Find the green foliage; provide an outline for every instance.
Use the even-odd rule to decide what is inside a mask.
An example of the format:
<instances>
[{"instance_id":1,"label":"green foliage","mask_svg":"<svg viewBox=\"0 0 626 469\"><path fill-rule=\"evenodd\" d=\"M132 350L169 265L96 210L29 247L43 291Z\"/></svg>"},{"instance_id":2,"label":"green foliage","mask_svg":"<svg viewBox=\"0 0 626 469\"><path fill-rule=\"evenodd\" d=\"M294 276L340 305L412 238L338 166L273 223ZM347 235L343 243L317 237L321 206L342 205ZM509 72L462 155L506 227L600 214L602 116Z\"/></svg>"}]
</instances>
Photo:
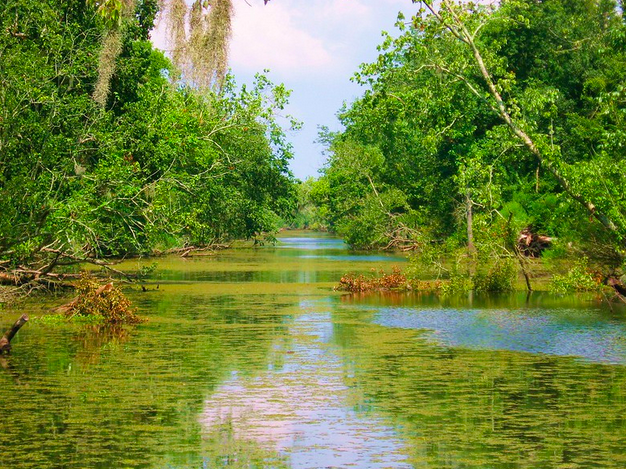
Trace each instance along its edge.
<instances>
[{"instance_id":1,"label":"green foliage","mask_svg":"<svg viewBox=\"0 0 626 469\"><path fill-rule=\"evenodd\" d=\"M74 0L51 1L10 0L0 8L0 29L10 33L0 35L0 214L0 259L2 268L20 265L45 266L54 258L42 248L51 248L82 257L124 256L189 245L199 246L239 238L251 238L278 229L282 219L289 220L296 203L295 183L287 165L293 153L277 117L288 101L289 91L260 74L251 87L237 87L232 77L227 78L220 93L202 92L167 80L175 71L162 53L153 49L147 37L158 6L151 0L137 2L136 15L130 15L120 30L121 45L104 110L91 97L98 79L98 56L105 25L87 4ZM106 10L124 2L91 2L92 6Z\"/></svg>"},{"instance_id":2,"label":"green foliage","mask_svg":"<svg viewBox=\"0 0 626 469\"><path fill-rule=\"evenodd\" d=\"M329 157L320 184L327 188L326 198L319 202L320 212L331 228L345 235L353 245L361 247L391 247L400 221L411 231L413 243L421 248L425 235L438 244L448 238L467 242L472 230L480 255L512 256L515 237L523 227L576 244L591 256L616 259L624 254L626 234L626 178L622 165L626 158L624 82L626 58L622 12L613 1L593 2L512 0L489 6L467 2L428 3L409 21L399 19L399 37L385 36L377 62L362 65L354 80L365 87L364 95L339 113L345 131L321 136L329 147ZM463 37L463 27L468 31L476 50ZM520 136L521 131L534 143L534 151ZM394 192L402 195L385 202L385 194ZM475 50L481 55L483 68L476 58ZM502 118L501 105L510 122ZM401 218L409 214L410 224Z\"/></svg>"},{"instance_id":3,"label":"green foliage","mask_svg":"<svg viewBox=\"0 0 626 469\"><path fill-rule=\"evenodd\" d=\"M514 290L517 277L517 270L515 265L511 260L503 259L499 259L491 265L478 271L473 278L474 290L478 292L509 292Z\"/></svg>"},{"instance_id":4,"label":"green foliage","mask_svg":"<svg viewBox=\"0 0 626 469\"><path fill-rule=\"evenodd\" d=\"M450 273L450 274L446 282L441 282L439 285L439 290L442 295L451 295L469 292L474 289L474 285L470 276L465 272L460 271L454 268Z\"/></svg>"},{"instance_id":5,"label":"green foliage","mask_svg":"<svg viewBox=\"0 0 626 469\"><path fill-rule=\"evenodd\" d=\"M297 205L293 219L289 226L296 229L309 229L321 231L326 229L324 218L321 213L321 209L318 205L318 201L322 201L325 196L325 188L320 181L313 178L307 178L306 180L297 184Z\"/></svg>"},{"instance_id":6,"label":"green foliage","mask_svg":"<svg viewBox=\"0 0 626 469\"><path fill-rule=\"evenodd\" d=\"M555 274L552 279L551 286L551 290L556 293L584 292L591 291L598 291L603 287L597 275L589 267L589 261L585 256L573 262L575 263L569 268L567 273L563 275Z\"/></svg>"}]
</instances>

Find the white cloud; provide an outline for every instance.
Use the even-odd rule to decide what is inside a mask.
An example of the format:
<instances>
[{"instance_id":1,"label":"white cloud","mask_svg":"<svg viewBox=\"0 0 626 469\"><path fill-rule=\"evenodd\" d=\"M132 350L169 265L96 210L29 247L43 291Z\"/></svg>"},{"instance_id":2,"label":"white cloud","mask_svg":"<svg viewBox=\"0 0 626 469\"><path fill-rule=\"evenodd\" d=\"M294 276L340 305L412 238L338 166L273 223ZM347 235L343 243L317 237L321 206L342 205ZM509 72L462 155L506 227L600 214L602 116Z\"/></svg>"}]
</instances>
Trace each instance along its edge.
<instances>
[{"instance_id":1,"label":"white cloud","mask_svg":"<svg viewBox=\"0 0 626 469\"><path fill-rule=\"evenodd\" d=\"M243 2L237 2L233 25L233 35L231 45L231 65L237 69L252 72L267 68L284 76L293 76L306 74L314 70L330 69L336 66L335 60L322 39L296 24L293 11L288 5L277 2L264 6L255 3L250 6Z\"/></svg>"},{"instance_id":2,"label":"white cloud","mask_svg":"<svg viewBox=\"0 0 626 469\"><path fill-rule=\"evenodd\" d=\"M325 17L333 20L334 21L349 22L344 24L349 27L359 23L366 19L369 21L372 11L370 7L366 5L360 0L331 0L330 2L326 2L320 9L320 13Z\"/></svg>"},{"instance_id":3,"label":"white cloud","mask_svg":"<svg viewBox=\"0 0 626 469\"><path fill-rule=\"evenodd\" d=\"M249 81L252 74L269 68L272 72L270 76L274 82L284 82L293 92L289 112L304 122L305 127L293 140L296 157L292 167L297 177L303 178L315 174L323 159L313 141L317 138L317 125L324 124L337 128L335 114L344 100L350 101L363 91L348 79L357 70L360 63L374 61L377 56L376 46L381 42L380 30L393 32L397 11L402 10L409 15L417 10L418 6L411 4L410 0L272 0L265 6L263 0L233 0L235 12L229 62L239 84ZM153 35L154 43L165 49L164 28L162 24Z\"/></svg>"}]
</instances>

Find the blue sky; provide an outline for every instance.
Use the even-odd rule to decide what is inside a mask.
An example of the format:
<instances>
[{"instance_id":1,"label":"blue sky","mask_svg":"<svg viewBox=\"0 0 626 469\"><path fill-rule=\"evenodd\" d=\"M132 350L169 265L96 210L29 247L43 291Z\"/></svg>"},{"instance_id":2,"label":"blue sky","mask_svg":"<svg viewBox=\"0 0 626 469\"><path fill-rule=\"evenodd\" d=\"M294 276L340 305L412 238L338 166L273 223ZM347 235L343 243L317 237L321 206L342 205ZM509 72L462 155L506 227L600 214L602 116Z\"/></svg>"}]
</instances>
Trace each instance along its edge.
<instances>
[{"instance_id":1,"label":"blue sky","mask_svg":"<svg viewBox=\"0 0 626 469\"><path fill-rule=\"evenodd\" d=\"M320 125L325 125L334 130L340 129L335 116L344 101L351 102L364 91L349 80L361 63L374 61L378 54L376 47L382 40L381 31L393 32L398 12L402 9L407 16L418 8L407 0L272 0L266 5L260 0L234 0L235 10L230 56L230 66L239 84L251 82L255 73L270 69L269 77L276 83L283 83L292 90L291 103L286 112L304 123L303 130L289 135L295 151L295 157L291 165L294 175L301 179L318 174L318 170L324 163L321 146L315 143ZM166 47L158 30L153 37L157 47Z\"/></svg>"}]
</instances>

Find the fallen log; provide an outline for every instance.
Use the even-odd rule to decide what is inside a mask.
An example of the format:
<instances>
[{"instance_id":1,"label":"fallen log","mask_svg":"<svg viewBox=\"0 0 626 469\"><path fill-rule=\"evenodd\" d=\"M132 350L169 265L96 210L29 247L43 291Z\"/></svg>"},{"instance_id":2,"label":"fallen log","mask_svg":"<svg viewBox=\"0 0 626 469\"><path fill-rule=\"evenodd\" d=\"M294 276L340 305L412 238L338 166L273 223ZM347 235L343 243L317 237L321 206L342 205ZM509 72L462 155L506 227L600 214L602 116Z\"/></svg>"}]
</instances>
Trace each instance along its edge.
<instances>
[{"instance_id":1,"label":"fallen log","mask_svg":"<svg viewBox=\"0 0 626 469\"><path fill-rule=\"evenodd\" d=\"M6 331L2 338L0 340L0 353L2 353L10 351L11 347L10 343L14 336L20 329L29 319L28 315L23 314L14 324L10 329Z\"/></svg>"},{"instance_id":2,"label":"fallen log","mask_svg":"<svg viewBox=\"0 0 626 469\"><path fill-rule=\"evenodd\" d=\"M618 298L622 301L626 303L626 285L620 280L614 277L607 278L606 284L612 287L615 291Z\"/></svg>"}]
</instances>

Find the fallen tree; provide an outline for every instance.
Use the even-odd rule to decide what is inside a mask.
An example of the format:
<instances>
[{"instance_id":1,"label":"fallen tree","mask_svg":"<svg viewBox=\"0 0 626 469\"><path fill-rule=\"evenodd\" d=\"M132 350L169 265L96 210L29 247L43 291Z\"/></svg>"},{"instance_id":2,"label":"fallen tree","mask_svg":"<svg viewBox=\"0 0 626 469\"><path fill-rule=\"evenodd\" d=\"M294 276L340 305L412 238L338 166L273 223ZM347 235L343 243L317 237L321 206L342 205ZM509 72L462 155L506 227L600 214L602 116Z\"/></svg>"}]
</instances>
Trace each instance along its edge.
<instances>
[{"instance_id":1,"label":"fallen tree","mask_svg":"<svg viewBox=\"0 0 626 469\"><path fill-rule=\"evenodd\" d=\"M8 263L0 264L0 285L19 288L23 294L27 294L36 289L43 288L50 290L61 288L73 287L72 283L82 277L80 273L72 272L57 272L58 269L88 264L100 267L109 273L130 281L136 280L137 275L122 271L113 266L118 263L93 257L82 256L49 247L43 247L33 256L34 260L27 265L12 266Z\"/></svg>"}]
</instances>

